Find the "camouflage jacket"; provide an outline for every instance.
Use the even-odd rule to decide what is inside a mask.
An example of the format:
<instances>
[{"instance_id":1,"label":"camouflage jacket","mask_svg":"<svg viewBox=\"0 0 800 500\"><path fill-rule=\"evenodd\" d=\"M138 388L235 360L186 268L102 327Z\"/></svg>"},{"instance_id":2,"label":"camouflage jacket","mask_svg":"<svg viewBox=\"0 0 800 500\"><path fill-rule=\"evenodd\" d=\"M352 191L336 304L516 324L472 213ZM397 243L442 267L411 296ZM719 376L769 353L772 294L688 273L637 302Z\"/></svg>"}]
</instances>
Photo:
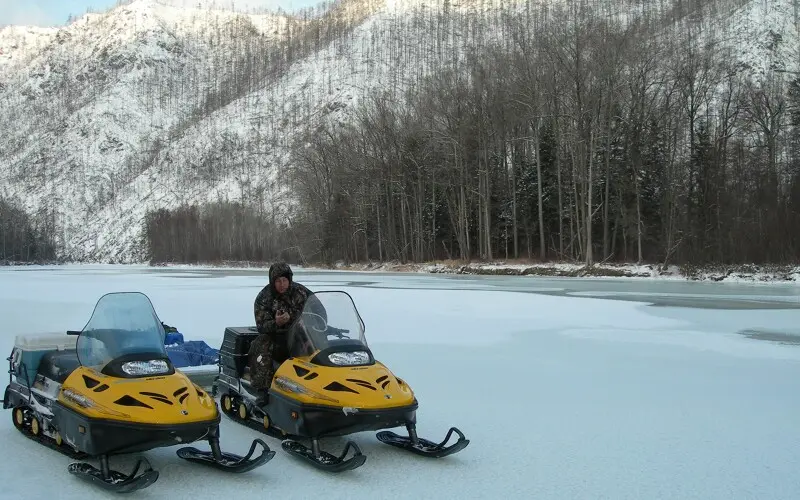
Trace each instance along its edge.
<instances>
[{"instance_id":1,"label":"camouflage jacket","mask_svg":"<svg viewBox=\"0 0 800 500\"><path fill-rule=\"evenodd\" d=\"M268 335L272 340L279 333L283 333L292 322L299 318L308 297L312 292L302 284L291 282L288 290L282 295L278 295L274 288L270 285L265 286L256 297L254 304L254 311L256 326L259 333ZM290 316L290 322L281 327L277 326L275 319L277 311L284 309Z\"/></svg>"}]
</instances>

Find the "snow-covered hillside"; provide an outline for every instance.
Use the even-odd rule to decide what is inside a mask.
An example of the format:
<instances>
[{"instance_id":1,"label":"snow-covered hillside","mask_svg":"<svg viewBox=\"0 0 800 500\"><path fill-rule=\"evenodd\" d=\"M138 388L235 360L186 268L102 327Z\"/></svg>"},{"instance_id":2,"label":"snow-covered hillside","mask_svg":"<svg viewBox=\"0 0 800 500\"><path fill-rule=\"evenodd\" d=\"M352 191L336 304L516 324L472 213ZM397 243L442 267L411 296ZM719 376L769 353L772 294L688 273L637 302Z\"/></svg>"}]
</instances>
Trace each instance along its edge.
<instances>
[{"instance_id":1,"label":"snow-covered hillside","mask_svg":"<svg viewBox=\"0 0 800 500\"><path fill-rule=\"evenodd\" d=\"M719 45L719 53L721 57L731 58L744 67L750 69L754 75L762 77L772 70L795 72L800 70L798 27L800 22L800 4L792 0L770 1L754 1L750 0L734 7L700 23L700 43L714 43Z\"/></svg>"},{"instance_id":2,"label":"snow-covered hillside","mask_svg":"<svg viewBox=\"0 0 800 500\"><path fill-rule=\"evenodd\" d=\"M465 55L472 48L500 38L498 27L505 12L522 12L528 2L508 0L479 1L349 0L335 3L326 24L284 16L178 6L175 1L135 0L104 13L88 14L61 29L11 27L0 31L0 144L0 195L16 202L31 214L47 212L60 228L59 241L67 257L80 260L133 261L142 259L142 221L148 210L216 200L244 200L277 215L291 207L285 172L293 153L322 120L343 124L353 119L354 106L375 90L384 90L397 99L421 77ZM742 60L760 68L769 53L769 65L794 69L799 48L791 0L770 2L752 1L705 19L700 25L720 30ZM608 2L608 12L623 18L642 12L638 2ZM448 12L450 21L432 22Z\"/></svg>"},{"instance_id":3,"label":"snow-covered hillside","mask_svg":"<svg viewBox=\"0 0 800 500\"><path fill-rule=\"evenodd\" d=\"M9 26L0 30L0 86L4 83L8 78L26 64L48 44L57 33L57 29L26 26Z\"/></svg>"},{"instance_id":4,"label":"snow-covered hillside","mask_svg":"<svg viewBox=\"0 0 800 500\"><path fill-rule=\"evenodd\" d=\"M271 15L244 15L229 11L177 8L146 0L139 0L102 14L88 14L61 30L39 31L35 43L15 44L20 53L11 52L12 61L28 61L6 73L7 86L2 95L0 122L9 134L4 137L0 167L5 181L1 194L19 201L32 214L44 208L54 209L68 253L77 258L113 258L121 253L129 257L137 245L130 235L135 235L146 207L177 200L201 199L205 187L195 188L183 175L164 176L172 158L159 156L159 144L170 143L170 134L196 120L213 81L230 77L230 56L245 48L269 47L273 40L282 39L286 19ZM188 181L188 191L176 196L176 186L167 184ZM8 35L4 29L3 40L13 40L18 28Z\"/></svg>"}]
</instances>

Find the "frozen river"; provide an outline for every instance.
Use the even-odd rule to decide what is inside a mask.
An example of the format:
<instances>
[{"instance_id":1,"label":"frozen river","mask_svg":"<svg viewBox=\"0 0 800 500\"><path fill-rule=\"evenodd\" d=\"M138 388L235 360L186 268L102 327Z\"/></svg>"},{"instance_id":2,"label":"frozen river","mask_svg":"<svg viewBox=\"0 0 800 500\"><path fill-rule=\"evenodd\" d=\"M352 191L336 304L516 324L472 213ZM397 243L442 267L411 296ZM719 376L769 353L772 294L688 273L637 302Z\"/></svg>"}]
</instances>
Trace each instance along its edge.
<instances>
[{"instance_id":1,"label":"frozen river","mask_svg":"<svg viewBox=\"0 0 800 500\"><path fill-rule=\"evenodd\" d=\"M304 499L323 491L326 499L430 498L645 499L800 499L800 344L800 285L693 283L671 280L502 277L297 270L295 278L314 290L343 289L351 294L365 322L367 338L376 357L411 385L420 401L417 427L422 436L439 441L452 424L460 428L472 442L462 453L437 461L426 461L379 443L370 432L351 436L369 458L361 468L336 476L315 471L283 452L277 439L266 439L278 455L265 466L241 475L229 475L181 461L170 447L144 453L162 475L154 485L136 494L137 498L211 498L226 495ZM162 321L179 328L188 340L198 339L218 348L225 327L253 324L252 300L266 281L266 271L119 266L68 266L48 268L0 268L0 352L9 354L16 334L81 329L102 293L137 290L148 294ZM110 498L67 474L69 459L29 442L14 429L9 410L0 423L0 435L8 457L0 473L6 497ZM244 453L257 432L222 418L222 448ZM119 456L111 465L127 472L135 460ZM340 450L344 440L332 439L324 445Z\"/></svg>"}]
</instances>

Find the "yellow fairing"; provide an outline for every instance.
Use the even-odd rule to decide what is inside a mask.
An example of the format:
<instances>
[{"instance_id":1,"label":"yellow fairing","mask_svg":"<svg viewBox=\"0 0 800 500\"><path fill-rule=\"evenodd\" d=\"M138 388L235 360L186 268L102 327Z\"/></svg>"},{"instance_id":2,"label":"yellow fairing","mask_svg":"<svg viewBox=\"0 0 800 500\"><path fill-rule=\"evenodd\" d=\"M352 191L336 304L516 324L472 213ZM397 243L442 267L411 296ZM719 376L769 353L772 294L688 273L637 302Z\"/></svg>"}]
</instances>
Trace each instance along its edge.
<instances>
[{"instance_id":1,"label":"yellow fairing","mask_svg":"<svg viewBox=\"0 0 800 500\"><path fill-rule=\"evenodd\" d=\"M405 382L397 378L382 364L376 361L372 366L343 366L331 367L312 364L308 362L314 355L292 359L283 363L276 373L270 390L305 404L313 404L329 406L350 407L362 409L379 409L400 407L412 404L414 400L413 391Z\"/></svg>"},{"instance_id":2,"label":"yellow fairing","mask_svg":"<svg viewBox=\"0 0 800 500\"><path fill-rule=\"evenodd\" d=\"M193 423L215 420L219 416L214 400L204 391L192 383L186 375L179 371L171 375L127 379L107 376L91 368L78 366L65 381L58 396L59 402L90 418L125 421L131 423L154 424L170 424Z\"/></svg>"}]
</instances>

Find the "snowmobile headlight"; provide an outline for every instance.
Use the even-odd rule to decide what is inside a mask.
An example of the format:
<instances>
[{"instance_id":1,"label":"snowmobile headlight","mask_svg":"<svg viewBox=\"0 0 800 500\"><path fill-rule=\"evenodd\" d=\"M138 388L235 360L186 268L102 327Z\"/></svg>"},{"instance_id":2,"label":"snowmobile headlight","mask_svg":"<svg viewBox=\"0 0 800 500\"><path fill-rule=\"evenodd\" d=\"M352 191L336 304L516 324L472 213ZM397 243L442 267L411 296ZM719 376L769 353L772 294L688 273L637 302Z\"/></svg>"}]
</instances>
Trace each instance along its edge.
<instances>
[{"instance_id":1,"label":"snowmobile headlight","mask_svg":"<svg viewBox=\"0 0 800 500\"><path fill-rule=\"evenodd\" d=\"M327 400L331 402L338 403L338 400L325 395L321 394L306 387L286 377L281 376L275 378L274 382L278 388L284 391L300 394L319 399Z\"/></svg>"},{"instance_id":2,"label":"snowmobile headlight","mask_svg":"<svg viewBox=\"0 0 800 500\"><path fill-rule=\"evenodd\" d=\"M353 352L339 352L330 354L328 357L331 362L337 365L345 365L349 366L354 365L361 365L369 362L369 356L367 352L363 351L357 351Z\"/></svg>"},{"instance_id":3,"label":"snowmobile headlight","mask_svg":"<svg viewBox=\"0 0 800 500\"><path fill-rule=\"evenodd\" d=\"M148 361L135 361L127 362L122 365L122 370L127 374L132 376L145 375L156 375L170 372L167 363L163 360L150 360Z\"/></svg>"}]
</instances>

